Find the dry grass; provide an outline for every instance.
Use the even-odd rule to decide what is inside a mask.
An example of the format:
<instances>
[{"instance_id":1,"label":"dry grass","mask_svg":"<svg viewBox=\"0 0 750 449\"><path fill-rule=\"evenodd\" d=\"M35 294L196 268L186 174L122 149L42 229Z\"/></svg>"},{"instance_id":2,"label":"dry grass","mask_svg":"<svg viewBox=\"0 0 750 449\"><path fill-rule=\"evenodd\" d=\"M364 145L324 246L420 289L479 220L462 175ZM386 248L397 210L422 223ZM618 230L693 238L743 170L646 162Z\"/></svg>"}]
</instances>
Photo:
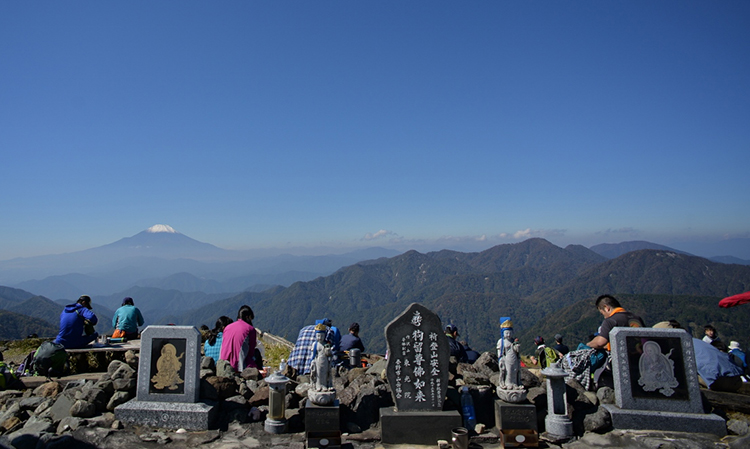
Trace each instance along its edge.
<instances>
[{"instance_id":1,"label":"dry grass","mask_svg":"<svg viewBox=\"0 0 750 449\"><path fill-rule=\"evenodd\" d=\"M264 365L276 368L279 366L281 359L288 360L291 349L284 345L278 344L262 339L265 349Z\"/></svg>"},{"instance_id":2,"label":"dry grass","mask_svg":"<svg viewBox=\"0 0 750 449\"><path fill-rule=\"evenodd\" d=\"M4 341L0 342L0 349L6 362L13 362L14 364L18 364L31 352L35 351L43 342L51 339L31 338L32 339L14 340Z\"/></svg>"}]
</instances>

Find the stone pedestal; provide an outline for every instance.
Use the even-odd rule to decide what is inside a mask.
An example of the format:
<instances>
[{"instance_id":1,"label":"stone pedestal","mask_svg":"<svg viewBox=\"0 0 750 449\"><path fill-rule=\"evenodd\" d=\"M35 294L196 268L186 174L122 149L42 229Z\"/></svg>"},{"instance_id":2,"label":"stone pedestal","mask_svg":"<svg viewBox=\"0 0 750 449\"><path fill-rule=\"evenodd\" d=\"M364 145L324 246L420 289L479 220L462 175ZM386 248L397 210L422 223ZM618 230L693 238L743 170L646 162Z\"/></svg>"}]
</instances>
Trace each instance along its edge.
<instances>
[{"instance_id":1,"label":"stone pedestal","mask_svg":"<svg viewBox=\"0 0 750 449\"><path fill-rule=\"evenodd\" d=\"M726 435L726 421L718 415L712 414L703 414L657 411L631 410L621 408L613 404L602 405L609 411L612 419L612 424L615 429L644 429L714 434L720 436Z\"/></svg>"},{"instance_id":2,"label":"stone pedestal","mask_svg":"<svg viewBox=\"0 0 750 449\"><path fill-rule=\"evenodd\" d=\"M133 423L155 427L176 429L183 428L187 430L207 430L213 422L218 408L215 403L202 402L192 403L164 402L132 400L117 407L116 412L116 418L124 422Z\"/></svg>"},{"instance_id":3,"label":"stone pedestal","mask_svg":"<svg viewBox=\"0 0 750 449\"><path fill-rule=\"evenodd\" d=\"M521 404L511 403L500 400L495 400L495 419L497 432L502 435L505 442L505 447L538 447L538 433L536 407L531 404Z\"/></svg>"},{"instance_id":4,"label":"stone pedestal","mask_svg":"<svg viewBox=\"0 0 750 449\"><path fill-rule=\"evenodd\" d=\"M434 446L438 440L451 441L451 429L462 426L462 417L458 411L397 411L392 408L380 408L381 442L385 444L414 444Z\"/></svg>"},{"instance_id":5,"label":"stone pedestal","mask_svg":"<svg viewBox=\"0 0 750 449\"><path fill-rule=\"evenodd\" d=\"M326 448L338 448L341 444L340 415L340 405L338 400L335 400L332 405L318 405L314 404L308 399L305 403L304 415L307 447Z\"/></svg>"}]
</instances>

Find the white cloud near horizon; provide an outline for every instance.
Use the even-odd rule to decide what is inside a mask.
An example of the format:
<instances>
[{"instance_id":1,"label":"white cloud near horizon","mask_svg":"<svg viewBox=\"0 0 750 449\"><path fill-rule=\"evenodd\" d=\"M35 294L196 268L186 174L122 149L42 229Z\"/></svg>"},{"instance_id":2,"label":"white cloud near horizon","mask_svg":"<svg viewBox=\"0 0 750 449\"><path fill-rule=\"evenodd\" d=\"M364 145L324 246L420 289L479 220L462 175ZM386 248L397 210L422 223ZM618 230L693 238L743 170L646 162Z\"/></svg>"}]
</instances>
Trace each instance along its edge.
<instances>
[{"instance_id":1,"label":"white cloud near horizon","mask_svg":"<svg viewBox=\"0 0 750 449\"><path fill-rule=\"evenodd\" d=\"M398 235L394 232L390 231L382 229L374 233L368 233L360 240L365 241L375 240L391 236L395 237Z\"/></svg>"}]
</instances>

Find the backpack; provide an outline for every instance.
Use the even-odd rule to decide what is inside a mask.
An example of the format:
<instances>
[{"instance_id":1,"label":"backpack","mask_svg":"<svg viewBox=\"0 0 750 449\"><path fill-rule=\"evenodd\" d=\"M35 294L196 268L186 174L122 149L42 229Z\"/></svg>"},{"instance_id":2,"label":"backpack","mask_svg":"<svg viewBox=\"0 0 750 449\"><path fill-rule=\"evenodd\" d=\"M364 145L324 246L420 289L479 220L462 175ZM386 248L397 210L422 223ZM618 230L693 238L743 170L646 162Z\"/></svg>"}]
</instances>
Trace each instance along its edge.
<instances>
[{"instance_id":1,"label":"backpack","mask_svg":"<svg viewBox=\"0 0 750 449\"><path fill-rule=\"evenodd\" d=\"M18 367L16 371L16 377L28 376L32 374L31 371L34 355L36 351L32 351L25 357Z\"/></svg>"},{"instance_id":2,"label":"backpack","mask_svg":"<svg viewBox=\"0 0 750 449\"><path fill-rule=\"evenodd\" d=\"M0 390L4 390L10 385L14 383L17 379L11 368L4 362L0 361Z\"/></svg>"},{"instance_id":3,"label":"backpack","mask_svg":"<svg viewBox=\"0 0 750 449\"><path fill-rule=\"evenodd\" d=\"M559 358L557 351L553 348L545 346L543 352L543 356L540 361L540 365L544 368L549 367L553 363L558 362Z\"/></svg>"},{"instance_id":4,"label":"backpack","mask_svg":"<svg viewBox=\"0 0 750 449\"><path fill-rule=\"evenodd\" d=\"M52 377L53 376L61 377L65 373L68 360L68 355L63 345L49 341L41 344L34 354L30 371L36 375Z\"/></svg>"}]
</instances>

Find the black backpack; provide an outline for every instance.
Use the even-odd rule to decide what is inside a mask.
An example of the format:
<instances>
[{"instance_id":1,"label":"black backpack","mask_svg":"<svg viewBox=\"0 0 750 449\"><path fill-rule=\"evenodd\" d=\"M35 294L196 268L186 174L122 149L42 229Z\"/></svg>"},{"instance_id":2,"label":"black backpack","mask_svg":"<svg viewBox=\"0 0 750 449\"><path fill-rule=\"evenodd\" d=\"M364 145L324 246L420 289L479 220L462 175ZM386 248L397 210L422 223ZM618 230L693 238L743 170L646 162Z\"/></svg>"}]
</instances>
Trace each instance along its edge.
<instances>
[{"instance_id":1,"label":"black backpack","mask_svg":"<svg viewBox=\"0 0 750 449\"><path fill-rule=\"evenodd\" d=\"M51 377L55 376L59 378L64 375L67 369L68 359L68 354L62 344L47 341L41 344L34 354L30 370L33 373L37 375Z\"/></svg>"}]
</instances>

